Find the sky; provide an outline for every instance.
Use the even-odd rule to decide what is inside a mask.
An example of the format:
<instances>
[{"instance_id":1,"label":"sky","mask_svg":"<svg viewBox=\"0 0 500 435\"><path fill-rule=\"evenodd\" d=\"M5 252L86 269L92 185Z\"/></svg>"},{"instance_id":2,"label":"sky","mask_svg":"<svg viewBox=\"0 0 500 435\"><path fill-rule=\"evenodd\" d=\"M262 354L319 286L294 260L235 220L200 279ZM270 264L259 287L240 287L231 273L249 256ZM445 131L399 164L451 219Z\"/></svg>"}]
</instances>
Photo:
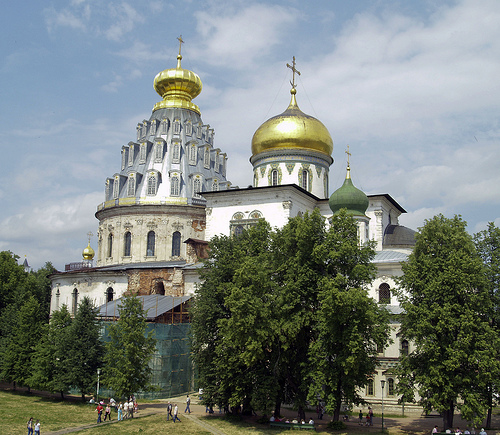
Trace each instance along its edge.
<instances>
[{"instance_id":1,"label":"sky","mask_svg":"<svg viewBox=\"0 0 500 435\"><path fill-rule=\"evenodd\" d=\"M500 227L500 3L496 0L431 1L363 0L271 1L235 0L175 1L25 0L22 5L11 0L2 6L0 49L0 147L0 250L10 250L37 270L49 261L61 271L66 263L79 261L89 232L97 233L96 207L104 201L104 181L120 169L121 147L136 139L136 124L150 117L154 104L161 100L152 87L156 73L175 66L179 47L177 37L182 36L182 67L197 72L203 83L203 91L194 101L201 110L203 122L215 129L214 145L228 154L227 176L234 186L246 187L253 182L250 162L252 133L267 119L284 111L289 104L291 72L286 66L295 57L298 71L297 100L300 110L321 120L334 139L333 163L330 170L330 193L340 187L345 177L347 144L351 153L351 173L354 184L368 194L388 193L408 212L400 217L400 223L415 230L439 212L450 218L459 213L467 223L470 234L485 229L489 221ZM95 235L90 244L98 248Z\"/></svg>"}]
</instances>

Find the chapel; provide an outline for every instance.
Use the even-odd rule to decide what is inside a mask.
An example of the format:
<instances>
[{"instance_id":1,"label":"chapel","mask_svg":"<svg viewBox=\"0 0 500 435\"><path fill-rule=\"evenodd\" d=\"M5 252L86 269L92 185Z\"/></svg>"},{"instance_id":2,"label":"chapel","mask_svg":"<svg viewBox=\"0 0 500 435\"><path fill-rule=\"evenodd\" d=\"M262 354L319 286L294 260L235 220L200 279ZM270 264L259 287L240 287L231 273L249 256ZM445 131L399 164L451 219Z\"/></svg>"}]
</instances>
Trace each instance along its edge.
<instances>
[{"instance_id":1,"label":"chapel","mask_svg":"<svg viewBox=\"0 0 500 435\"><path fill-rule=\"evenodd\" d=\"M395 277L401 275L401 262L406 260L415 243L415 232L399 224L399 218L406 210L388 194L366 194L355 187L350 171L350 154L348 149L344 184L329 195L330 168L333 163L334 146L329 130L321 121L300 111L295 77L298 72L294 59L290 67L292 74L289 104L283 112L266 120L249 140L249 154L253 172L249 177L251 185L246 188L233 187L226 178L228 155L215 145L214 128L202 121L200 108L192 101L202 90L202 81L196 73L182 68L181 41L180 37L176 67L159 72L154 79L154 88L162 99L154 104L150 118L139 122L134 139L117 149L117 170L106 177L103 202L97 206L97 253L92 249L90 240L82 255L82 261L66 265L66 269L51 276L52 286L51 313L65 304L74 315L83 296L89 296L99 308L99 318L113 322L119 315L119 298L126 294L135 294L142 298L151 325L162 325L167 345L160 345L154 363L163 395L181 394L193 388L192 372L187 370L182 382L174 385L174 373L181 365L190 366L187 332L181 328L189 325L189 302L199 281L198 273L202 259L207 258L207 242L216 235L237 235L263 218L273 227L282 227L291 218L317 208L327 220L343 207L357 220L360 243L371 240L376 244L375 264L378 272L369 294L394 314L402 313L393 292ZM384 397L386 405L396 404L394 368L400 355L409 351L411 344L398 335L397 321L392 324L392 344L378 355L379 364L363 395L372 403ZM184 346L173 353L172 342L184 340ZM381 392L381 380L386 381L387 388Z\"/></svg>"}]
</instances>

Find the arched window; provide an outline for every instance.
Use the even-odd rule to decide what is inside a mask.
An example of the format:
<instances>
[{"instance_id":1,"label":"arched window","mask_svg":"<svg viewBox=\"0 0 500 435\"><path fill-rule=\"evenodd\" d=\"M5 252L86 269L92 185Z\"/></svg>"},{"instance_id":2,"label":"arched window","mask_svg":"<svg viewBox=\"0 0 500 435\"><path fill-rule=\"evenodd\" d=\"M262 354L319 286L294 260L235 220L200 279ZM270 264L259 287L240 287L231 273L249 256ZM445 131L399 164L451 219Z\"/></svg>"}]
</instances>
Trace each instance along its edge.
<instances>
[{"instance_id":1,"label":"arched window","mask_svg":"<svg viewBox=\"0 0 500 435\"><path fill-rule=\"evenodd\" d=\"M199 179L198 177L193 180L193 192L195 197L200 197L200 193L202 190L200 177Z\"/></svg>"},{"instance_id":2,"label":"arched window","mask_svg":"<svg viewBox=\"0 0 500 435\"><path fill-rule=\"evenodd\" d=\"M154 256L155 254L155 232L153 231L149 231L147 235L147 249L146 256Z\"/></svg>"},{"instance_id":3,"label":"arched window","mask_svg":"<svg viewBox=\"0 0 500 435\"><path fill-rule=\"evenodd\" d=\"M171 179L171 193L170 191L171 196L179 196L180 194L180 183L179 178L177 175L173 175Z\"/></svg>"},{"instance_id":4,"label":"arched window","mask_svg":"<svg viewBox=\"0 0 500 435\"><path fill-rule=\"evenodd\" d=\"M78 291L75 287L72 294L72 309L73 315L76 315L77 311L78 303Z\"/></svg>"},{"instance_id":5,"label":"arched window","mask_svg":"<svg viewBox=\"0 0 500 435\"><path fill-rule=\"evenodd\" d=\"M389 284L385 283L382 283L379 287L379 303L382 304L390 304L391 302L391 295L390 288Z\"/></svg>"},{"instance_id":6,"label":"arched window","mask_svg":"<svg viewBox=\"0 0 500 435\"><path fill-rule=\"evenodd\" d=\"M197 148L196 144L192 144L189 149L189 161L190 165L195 165L197 161Z\"/></svg>"},{"instance_id":7,"label":"arched window","mask_svg":"<svg viewBox=\"0 0 500 435\"><path fill-rule=\"evenodd\" d=\"M159 141L156 143L155 152L155 162L161 162L163 158L163 142Z\"/></svg>"},{"instance_id":8,"label":"arched window","mask_svg":"<svg viewBox=\"0 0 500 435\"><path fill-rule=\"evenodd\" d=\"M272 185L274 186L278 185L278 172L277 170L273 170L271 175L272 181Z\"/></svg>"},{"instance_id":9,"label":"arched window","mask_svg":"<svg viewBox=\"0 0 500 435\"><path fill-rule=\"evenodd\" d=\"M208 169L210 168L210 148L207 146L204 151L204 167Z\"/></svg>"},{"instance_id":10,"label":"arched window","mask_svg":"<svg viewBox=\"0 0 500 435\"><path fill-rule=\"evenodd\" d=\"M152 173L154 174L150 174L148 179L147 194L150 195L155 195L157 191L157 178L156 174Z\"/></svg>"},{"instance_id":11,"label":"arched window","mask_svg":"<svg viewBox=\"0 0 500 435\"><path fill-rule=\"evenodd\" d=\"M106 291L106 301L107 303L113 301L113 295L114 293L113 288L109 287Z\"/></svg>"},{"instance_id":12,"label":"arched window","mask_svg":"<svg viewBox=\"0 0 500 435\"><path fill-rule=\"evenodd\" d=\"M374 380L372 379L368 379L367 384L366 391L366 395L368 396L372 396L375 394L374 391Z\"/></svg>"},{"instance_id":13,"label":"arched window","mask_svg":"<svg viewBox=\"0 0 500 435\"><path fill-rule=\"evenodd\" d=\"M179 163L180 161L180 143L178 142L174 142L172 146L172 162L175 163Z\"/></svg>"},{"instance_id":14,"label":"arched window","mask_svg":"<svg viewBox=\"0 0 500 435\"><path fill-rule=\"evenodd\" d=\"M219 189L219 184L217 179L214 179L212 183L212 191L218 191Z\"/></svg>"},{"instance_id":15,"label":"arched window","mask_svg":"<svg viewBox=\"0 0 500 435\"><path fill-rule=\"evenodd\" d=\"M117 199L119 196L119 177L115 177L113 184L113 199Z\"/></svg>"},{"instance_id":16,"label":"arched window","mask_svg":"<svg viewBox=\"0 0 500 435\"><path fill-rule=\"evenodd\" d=\"M131 256L131 233L128 231L127 231L124 236L124 256L127 257Z\"/></svg>"},{"instance_id":17,"label":"arched window","mask_svg":"<svg viewBox=\"0 0 500 435\"><path fill-rule=\"evenodd\" d=\"M401 355L404 356L408 355L409 351L409 342L406 340L402 340L401 343Z\"/></svg>"},{"instance_id":18,"label":"arched window","mask_svg":"<svg viewBox=\"0 0 500 435\"><path fill-rule=\"evenodd\" d=\"M237 236L241 235L242 234L244 229L242 225L237 225L234 230L234 235Z\"/></svg>"},{"instance_id":19,"label":"arched window","mask_svg":"<svg viewBox=\"0 0 500 435\"><path fill-rule=\"evenodd\" d=\"M301 187L306 190L308 190L308 175L309 175L307 170L303 170L302 173L302 183Z\"/></svg>"},{"instance_id":20,"label":"arched window","mask_svg":"<svg viewBox=\"0 0 500 435\"><path fill-rule=\"evenodd\" d=\"M181 237L181 233L177 231L173 233L172 238L172 256L180 256Z\"/></svg>"},{"instance_id":21,"label":"arched window","mask_svg":"<svg viewBox=\"0 0 500 435\"><path fill-rule=\"evenodd\" d=\"M108 249L107 254L108 257L112 257L113 239L113 234L110 233L108 236Z\"/></svg>"},{"instance_id":22,"label":"arched window","mask_svg":"<svg viewBox=\"0 0 500 435\"><path fill-rule=\"evenodd\" d=\"M393 378L389 378L388 381L388 388L387 392L388 396L394 396L394 380Z\"/></svg>"},{"instance_id":23,"label":"arched window","mask_svg":"<svg viewBox=\"0 0 500 435\"><path fill-rule=\"evenodd\" d=\"M135 187L136 183L135 182L135 178L134 174L130 174L127 184L127 196L129 196L130 197L135 195Z\"/></svg>"}]
</instances>

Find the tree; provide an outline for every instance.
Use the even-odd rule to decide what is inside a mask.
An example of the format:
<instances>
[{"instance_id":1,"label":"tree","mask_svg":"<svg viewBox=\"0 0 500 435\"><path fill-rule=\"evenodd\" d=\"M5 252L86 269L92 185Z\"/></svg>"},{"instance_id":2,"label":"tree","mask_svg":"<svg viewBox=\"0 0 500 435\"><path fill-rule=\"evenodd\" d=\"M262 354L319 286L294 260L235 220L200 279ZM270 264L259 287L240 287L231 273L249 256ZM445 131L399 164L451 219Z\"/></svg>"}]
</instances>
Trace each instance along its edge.
<instances>
[{"instance_id":1,"label":"tree","mask_svg":"<svg viewBox=\"0 0 500 435\"><path fill-rule=\"evenodd\" d=\"M44 322L40 318L40 303L31 295L22 306L16 318L13 327L13 332L7 345L4 351L4 357L2 369L2 378L8 381L17 383L18 385L30 387L30 382L32 362L34 356L37 343L42 339L44 332Z\"/></svg>"},{"instance_id":2,"label":"tree","mask_svg":"<svg viewBox=\"0 0 500 435\"><path fill-rule=\"evenodd\" d=\"M103 346L100 337L100 325L96 319L97 311L89 297L84 297L78 306L78 309L73 321L69 327L68 338L71 342L69 353L66 363L61 367L66 367L70 375L71 385L80 392L83 400L85 400L85 394L91 394L94 390L97 379L97 369L102 366Z\"/></svg>"},{"instance_id":3,"label":"tree","mask_svg":"<svg viewBox=\"0 0 500 435\"><path fill-rule=\"evenodd\" d=\"M500 229L490 222L486 230L484 230L474 235L474 243L485 268L486 282L488 288L489 296L492 302L492 310L490 314L490 321L491 325L500 336ZM497 377L492 377L486 391L488 406L488 410L486 424L487 427L491 427L491 420L493 404L493 397L499 393L500 387L500 379ZM497 355L497 359L500 359L500 355ZM495 373L489 372L490 375Z\"/></svg>"},{"instance_id":4,"label":"tree","mask_svg":"<svg viewBox=\"0 0 500 435\"><path fill-rule=\"evenodd\" d=\"M332 282L341 272L345 273L346 281L342 286L357 288L357 297L354 301L360 311L358 327L369 323L371 331L361 330L358 335L366 334L357 344L360 355L369 354L370 364L366 363L353 376L354 370L344 375L346 391L366 382L366 376L372 370L375 344L385 343L387 327L383 313L369 300L364 287L373 277L374 267L369 263L374 254L371 247L358 247L356 223L344 215L339 221L348 223L350 239L344 242L347 231L339 235L340 224L327 231L323 216L317 210L291 219L283 228L272 231L266 222L262 221L235 237L216 236L210 243L211 253L201 273L202 285L198 288L192 313L193 355L198 367L200 385L204 390L205 404L239 405L268 412L273 408L278 416L282 402L292 403L304 419L307 400L321 390L318 367L320 349L324 354L337 349L327 348L326 337L338 332L328 329L337 326L325 320L338 315L324 299L332 288ZM317 374L317 389L312 393L313 373ZM312 345L320 341L322 347L310 352ZM344 393L344 397L355 398L354 393ZM372 317L361 320L363 315Z\"/></svg>"},{"instance_id":5,"label":"tree","mask_svg":"<svg viewBox=\"0 0 500 435\"><path fill-rule=\"evenodd\" d=\"M32 372L30 379L30 385L34 388L46 390L52 392L60 392L62 399L64 396L64 392L69 390L72 382L72 376L71 357L72 353L73 339L70 335L72 331L71 325L72 319L66 305L63 305L60 310L53 312L50 322L48 326L48 331L37 345L35 354L33 358Z\"/></svg>"},{"instance_id":6,"label":"tree","mask_svg":"<svg viewBox=\"0 0 500 435\"><path fill-rule=\"evenodd\" d=\"M384 307L380 307L368 294L367 288L375 276L376 268L371 261L375 254L372 244L359 246L356 222L342 211L341 214L333 216L325 242L317 247L315 253L326 265L326 273L319 286L319 295L320 305L317 315L317 337L311 343L309 352L313 369L313 381L310 388L310 400L314 401L319 394L325 399L327 412L333 414L333 420L338 422L342 404L359 404L364 402L358 393L358 389L366 385L367 375L375 371L377 348L383 348L387 343L389 337L388 324L389 313Z\"/></svg>"},{"instance_id":7,"label":"tree","mask_svg":"<svg viewBox=\"0 0 500 435\"><path fill-rule=\"evenodd\" d=\"M103 372L103 383L120 397L127 397L139 391L149 391L155 389L151 382L151 375L152 371L149 365L155 351L156 340L152 335L152 331L146 332L146 314L142 308L140 300L133 296L125 296L122 300L119 310L120 317L118 321L109 325L107 329L109 340L105 345L106 349L104 358L105 366Z\"/></svg>"},{"instance_id":8,"label":"tree","mask_svg":"<svg viewBox=\"0 0 500 435\"><path fill-rule=\"evenodd\" d=\"M481 260L476 251L472 238L466 231L466 223L458 215L451 219L438 215L426 222L416 235L416 244L414 250L402 267L403 275L399 281L400 288L398 296L405 313L401 320L401 335L414 343L415 349L402 359L397 371L406 390L401 392L408 396L415 387L420 395L419 401L426 411L435 410L443 414L443 424L445 428L452 428L455 406L460 409L463 417L477 423L483 419L488 405L484 393L490 380L488 373L497 371L496 350L499 346L498 336L489 323L491 306Z\"/></svg>"}]
</instances>

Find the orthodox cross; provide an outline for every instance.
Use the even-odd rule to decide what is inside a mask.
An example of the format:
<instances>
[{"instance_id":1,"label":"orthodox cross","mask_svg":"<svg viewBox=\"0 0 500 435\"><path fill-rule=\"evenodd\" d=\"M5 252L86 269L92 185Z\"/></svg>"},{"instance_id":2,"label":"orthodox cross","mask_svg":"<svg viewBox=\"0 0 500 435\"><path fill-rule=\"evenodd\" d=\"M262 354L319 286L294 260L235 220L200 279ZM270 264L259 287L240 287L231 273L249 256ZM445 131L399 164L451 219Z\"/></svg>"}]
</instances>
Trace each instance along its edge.
<instances>
[{"instance_id":1,"label":"orthodox cross","mask_svg":"<svg viewBox=\"0 0 500 435\"><path fill-rule=\"evenodd\" d=\"M183 38L182 40L182 35L180 35L177 39L179 42L179 55L181 55L181 44L184 43Z\"/></svg>"},{"instance_id":2,"label":"orthodox cross","mask_svg":"<svg viewBox=\"0 0 500 435\"><path fill-rule=\"evenodd\" d=\"M295 89L296 86L295 81L295 73L296 73L300 76L301 73L297 70L295 66L296 64L295 60L295 56L293 56L293 58L292 65L291 65L287 63L287 67L291 69L293 73L292 78L291 84L293 89Z\"/></svg>"},{"instance_id":3,"label":"orthodox cross","mask_svg":"<svg viewBox=\"0 0 500 435\"><path fill-rule=\"evenodd\" d=\"M93 234L90 230L87 234L89 243L90 245L91 236L92 238Z\"/></svg>"},{"instance_id":4,"label":"orthodox cross","mask_svg":"<svg viewBox=\"0 0 500 435\"><path fill-rule=\"evenodd\" d=\"M347 158L348 168L350 164L350 156L352 155L349 151L349 145L347 145L347 150L344 152L347 154Z\"/></svg>"}]
</instances>

